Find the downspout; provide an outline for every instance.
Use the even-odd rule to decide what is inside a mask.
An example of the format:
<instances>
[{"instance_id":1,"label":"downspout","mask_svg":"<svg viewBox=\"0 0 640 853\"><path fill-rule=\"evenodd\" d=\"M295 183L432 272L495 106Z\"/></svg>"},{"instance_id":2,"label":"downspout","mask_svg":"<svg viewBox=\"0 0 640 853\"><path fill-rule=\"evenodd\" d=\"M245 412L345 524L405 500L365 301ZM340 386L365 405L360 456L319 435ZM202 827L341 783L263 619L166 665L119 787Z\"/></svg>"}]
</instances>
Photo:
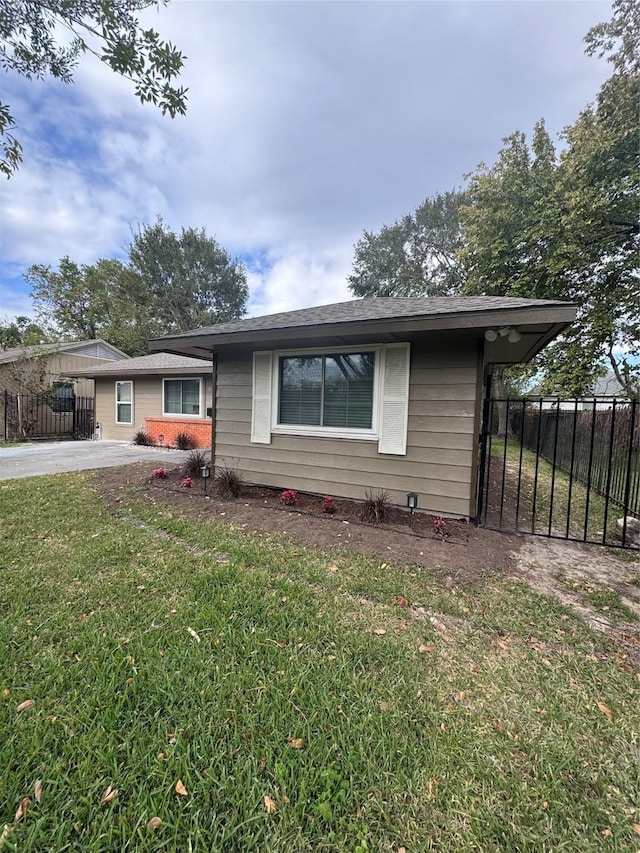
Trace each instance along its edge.
<instances>
[{"instance_id":1,"label":"downspout","mask_svg":"<svg viewBox=\"0 0 640 853\"><path fill-rule=\"evenodd\" d=\"M211 359L212 357L212 407L211 436L211 458L210 460L211 474L212 479L215 475L215 453L216 447L215 442L216 438L217 404L217 360L215 352L212 350Z\"/></svg>"}]
</instances>

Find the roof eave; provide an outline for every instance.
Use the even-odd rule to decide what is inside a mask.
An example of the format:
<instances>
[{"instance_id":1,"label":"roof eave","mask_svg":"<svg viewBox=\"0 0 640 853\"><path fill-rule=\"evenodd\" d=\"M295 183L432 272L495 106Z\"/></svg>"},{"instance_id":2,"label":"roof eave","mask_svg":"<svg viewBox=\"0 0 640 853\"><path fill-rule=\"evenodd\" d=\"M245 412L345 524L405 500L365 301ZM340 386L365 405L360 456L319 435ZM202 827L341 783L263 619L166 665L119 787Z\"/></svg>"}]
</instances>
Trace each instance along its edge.
<instances>
[{"instance_id":1,"label":"roof eave","mask_svg":"<svg viewBox=\"0 0 640 853\"><path fill-rule=\"evenodd\" d=\"M324 338L336 337L356 339L379 331L396 336L418 332L439 331L467 331L505 325L522 326L547 323L557 328L539 347L533 346L536 352L571 323L576 318L576 305L556 305L492 309L438 314L349 321L317 325L300 325L283 328L239 331L218 334L209 332L175 337L169 336L151 340L148 345L150 353L162 351L197 357L204 357L212 352L229 346L238 347L246 345L254 349L276 343L280 346L286 346L287 342L305 337L311 344Z\"/></svg>"}]
</instances>

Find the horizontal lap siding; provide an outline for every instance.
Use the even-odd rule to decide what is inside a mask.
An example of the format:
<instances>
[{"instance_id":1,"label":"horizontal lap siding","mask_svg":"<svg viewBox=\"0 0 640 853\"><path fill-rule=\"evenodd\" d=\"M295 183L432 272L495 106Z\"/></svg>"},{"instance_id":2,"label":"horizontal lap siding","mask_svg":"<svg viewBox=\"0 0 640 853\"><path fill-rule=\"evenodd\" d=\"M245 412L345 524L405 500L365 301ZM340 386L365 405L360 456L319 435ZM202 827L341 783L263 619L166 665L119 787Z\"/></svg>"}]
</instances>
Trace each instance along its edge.
<instances>
[{"instance_id":1,"label":"horizontal lap siding","mask_svg":"<svg viewBox=\"0 0 640 853\"><path fill-rule=\"evenodd\" d=\"M395 503L405 505L408 490L419 493L419 508L436 513L465 516L473 515L474 475L474 455L476 451L476 421L477 353L474 345L445 353L412 344L407 452L405 456L379 455L377 442L295 436L273 435L271 445L250 443L252 376L252 356L240 359L219 358L216 439L216 464L237 467L247 481L264 485L362 499L367 491L387 490Z\"/></svg>"},{"instance_id":2,"label":"horizontal lap siding","mask_svg":"<svg viewBox=\"0 0 640 853\"><path fill-rule=\"evenodd\" d=\"M120 439L130 441L136 431L145 429L145 419L162 416L162 376L148 376L130 377L122 376L121 380L116 377L96 378L96 422L101 424L101 436L105 439ZM115 424L115 381L128 381L133 380L133 392L134 400L132 425ZM204 408L211 405L211 377L205 377L205 397ZM193 423L201 423L202 419L192 418Z\"/></svg>"}]
</instances>

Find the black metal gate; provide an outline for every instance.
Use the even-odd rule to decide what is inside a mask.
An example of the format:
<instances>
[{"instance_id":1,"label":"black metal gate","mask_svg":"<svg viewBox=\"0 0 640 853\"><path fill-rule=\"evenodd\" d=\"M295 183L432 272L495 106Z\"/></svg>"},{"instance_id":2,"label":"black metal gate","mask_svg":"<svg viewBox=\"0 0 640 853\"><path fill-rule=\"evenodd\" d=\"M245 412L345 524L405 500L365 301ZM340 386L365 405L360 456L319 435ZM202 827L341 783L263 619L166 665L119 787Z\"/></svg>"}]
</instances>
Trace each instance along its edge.
<instances>
[{"instance_id":1,"label":"black metal gate","mask_svg":"<svg viewBox=\"0 0 640 853\"><path fill-rule=\"evenodd\" d=\"M66 438L83 439L92 438L94 431L94 397L78 397L73 394L47 392L37 395L10 394L5 391L0 396L0 428L2 432L1 438L6 441L29 439L61 439Z\"/></svg>"},{"instance_id":2,"label":"black metal gate","mask_svg":"<svg viewBox=\"0 0 640 853\"><path fill-rule=\"evenodd\" d=\"M620 547L640 546L640 406L639 402L612 398L564 399L489 399L485 400L480 452L477 518L479 525L489 528Z\"/></svg>"}]
</instances>

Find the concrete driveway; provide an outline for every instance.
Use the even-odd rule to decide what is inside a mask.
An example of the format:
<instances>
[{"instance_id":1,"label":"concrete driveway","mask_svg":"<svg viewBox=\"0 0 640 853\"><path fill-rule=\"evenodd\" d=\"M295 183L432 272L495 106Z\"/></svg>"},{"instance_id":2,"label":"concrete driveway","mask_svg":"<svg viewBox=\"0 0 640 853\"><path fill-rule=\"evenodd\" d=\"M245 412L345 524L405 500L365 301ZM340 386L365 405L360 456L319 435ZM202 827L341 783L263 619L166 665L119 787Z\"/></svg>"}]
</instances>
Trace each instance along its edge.
<instances>
[{"instance_id":1,"label":"concrete driveway","mask_svg":"<svg viewBox=\"0 0 640 853\"><path fill-rule=\"evenodd\" d=\"M75 441L27 444L22 446L0 449L0 480L89 469L118 466L140 461L145 461L153 465L178 463L188 458L189 452L164 449L132 446L120 441L101 440L99 441Z\"/></svg>"}]
</instances>

